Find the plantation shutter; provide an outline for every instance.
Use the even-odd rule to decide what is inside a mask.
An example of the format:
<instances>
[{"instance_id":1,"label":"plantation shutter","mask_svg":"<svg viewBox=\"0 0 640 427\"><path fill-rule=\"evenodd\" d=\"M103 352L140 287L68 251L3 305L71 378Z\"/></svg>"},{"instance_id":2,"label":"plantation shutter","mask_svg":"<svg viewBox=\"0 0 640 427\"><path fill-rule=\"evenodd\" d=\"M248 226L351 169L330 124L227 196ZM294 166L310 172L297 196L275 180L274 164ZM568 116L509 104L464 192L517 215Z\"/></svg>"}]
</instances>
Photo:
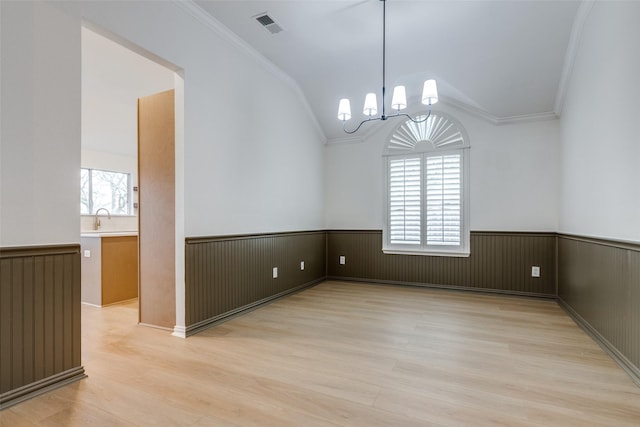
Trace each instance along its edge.
<instances>
[{"instance_id":1,"label":"plantation shutter","mask_svg":"<svg viewBox=\"0 0 640 427\"><path fill-rule=\"evenodd\" d=\"M426 160L425 170L426 220L426 233L427 245L446 245L457 246L461 244L462 230L462 160L460 154L428 156Z\"/></svg>"},{"instance_id":2,"label":"plantation shutter","mask_svg":"<svg viewBox=\"0 0 640 427\"><path fill-rule=\"evenodd\" d=\"M402 254L436 256L465 257L470 255L469 208L469 167L470 163L469 152L470 144L460 123L445 113L433 112L406 121L398 126L390 136L384 152L386 173L385 192L384 196L385 214L382 237L382 251L386 254Z\"/></svg>"},{"instance_id":3,"label":"plantation shutter","mask_svg":"<svg viewBox=\"0 0 640 427\"><path fill-rule=\"evenodd\" d=\"M394 159L389 161L389 235L391 244L404 244L421 245L421 157L413 158Z\"/></svg>"}]
</instances>

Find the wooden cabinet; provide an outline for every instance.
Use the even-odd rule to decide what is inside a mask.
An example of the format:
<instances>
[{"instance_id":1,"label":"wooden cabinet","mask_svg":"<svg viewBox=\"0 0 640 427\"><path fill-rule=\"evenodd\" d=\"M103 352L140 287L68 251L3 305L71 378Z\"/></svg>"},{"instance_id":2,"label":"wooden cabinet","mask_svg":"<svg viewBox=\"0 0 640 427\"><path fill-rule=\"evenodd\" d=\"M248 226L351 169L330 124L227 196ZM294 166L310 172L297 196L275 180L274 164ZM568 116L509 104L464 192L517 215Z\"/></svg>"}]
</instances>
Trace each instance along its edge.
<instances>
[{"instance_id":1,"label":"wooden cabinet","mask_svg":"<svg viewBox=\"0 0 640 427\"><path fill-rule=\"evenodd\" d=\"M112 304L132 299L138 297L138 237L134 235L108 235L95 233L81 237L82 255L82 302L100 306Z\"/></svg>"},{"instance_id":2,"label":"wooden cabinet","mask_svg":"<svg viewBox=\"0 0 640 427\"><path fill-rule=\"evenodd\" d=\"M106 305L135 298L138 296L138 240L137 236L118 236L116 237L102 237L101 242L101 261L102 266L101 271L101 287L102 305Z\"/></svg>"}]
</instances>

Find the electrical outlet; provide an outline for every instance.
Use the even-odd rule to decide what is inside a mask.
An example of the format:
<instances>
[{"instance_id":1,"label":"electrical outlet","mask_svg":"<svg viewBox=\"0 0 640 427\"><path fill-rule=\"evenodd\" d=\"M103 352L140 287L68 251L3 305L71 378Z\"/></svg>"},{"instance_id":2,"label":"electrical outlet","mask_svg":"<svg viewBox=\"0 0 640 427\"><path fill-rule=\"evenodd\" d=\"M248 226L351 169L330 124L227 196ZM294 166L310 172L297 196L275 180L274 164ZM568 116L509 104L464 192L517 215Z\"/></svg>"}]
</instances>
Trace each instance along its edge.
<instances>
[{"instance_id":1,"label":"electrical outlet","mask_svg":"<svg viewBox=\"0 0 640 427\"><path fill-rule=\"evenodd\" d=\"M91 251L89 250L84 250L84 257L89 258L91 257Z\"/></svg>"},{"instance_id":2,"label":"electrical outlet","mask_svg":"<svg viewBox=\"0 0 640 427\"><path fill-rule=\"evenodd\" d=\"M278 269L277 267L273 267L273 279L278 278Z\"/></svg>"},{"instance_id":3,"label":"electrical outlet","mask_svg":"<svg viewBox=\"0 0 640 427\"><path fill-rule=\"evenodd\" d=\"M531 271L531 276L534 277L540 277L540 267L538 266L532 266Z\"/></svg>"},{"instance_id":4,"label":"electrical outlet","mask_svg":"<svg viewBox=\"0 0 640 427\"><path fill-rule=\"evenodd\" d=\"M340 255L339 260L340 265L345 265L346 263L346 258L345 256L341 256Z\"/></svg>"},{"instance_id":5,"label":"electrical outlet","mask_svg":"<svg viewBox=\"0 0 640 427\"><path fill-rule=\"evenodd\" d=\"M305 269L305 263L304 261L300 261L300 269L301 271Z\"/></svg>"}]
</instances>

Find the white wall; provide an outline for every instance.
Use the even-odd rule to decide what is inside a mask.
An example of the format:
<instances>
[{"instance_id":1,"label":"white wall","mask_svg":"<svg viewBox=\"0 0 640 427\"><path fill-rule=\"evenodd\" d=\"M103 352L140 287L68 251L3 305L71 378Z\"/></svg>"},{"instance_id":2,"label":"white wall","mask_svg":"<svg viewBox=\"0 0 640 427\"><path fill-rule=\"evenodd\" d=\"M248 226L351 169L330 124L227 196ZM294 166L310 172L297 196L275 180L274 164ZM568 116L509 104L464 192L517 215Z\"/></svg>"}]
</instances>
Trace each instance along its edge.
<instances>
[{"instance_id":1,"label":"white wall","mask_svg":"<svg viewBox=\"0 0 640 427\"><path fill-rule=\"evenodd\" d=\"M561 118L562 148L562 190L560 224L559 231L567 233L640 242L640 102L640 2L624 2L595 2L585 23Z\"/></svg>"},{"instance_id":2,"label":"white wall","mask_svg":"<svg viewBox=\"0 0 640 427\"><path fill-rule=\"evenodd\" d=\"M470 159L471 205L471 230L512 231L556 231L558 211L559 148L559 126L557 120L515 124L497 126L455 108L439 103L436 109L447 113L458 119L466 129L471 143ZM326 145L325 153L325 191L326 227L333 229L383 229L383 165L382 154L392 130L401 123L401 119L395 119L383 124L378 122L369 125L378 126L378 130L363 142L350 144L340 143Z\"/></svg>"},{"instance_id":3,"label":"white wall","mask_svg":"<svg viewBox=\"0 0 640 427\"><path fill-rule=\"evenodd\" d=\"M50 5L25 2L4 2L0 3L1 17L1 95L0 178L0 246L78 243L79 239L80 120L80 29L78 20L65 15Z\"/></svg>"},{"instance_id":4,"label":"white wall","mask_svg":"<svg viewBox=\"0 0 640 427\"><path fill-rule=\"evenodd\" d=\"M206 57L215 73L211 78L221 82L230 82L237 78L246 83L235 87L229 85L199 99L199 103L188 105L185 112L186 128L185 140L189 142L185 147L185 180L186 234L191 235L225 234L318 229L323 228L322 179L322 143L311 126L304 110L298 107L293 90L279 83L276 77L261 75L261 70L243 56L239 56L240 64L232 67L219 62L215 56ZM187 98L200 91L197 87L189 87L190 75L187 70L185 81ZM194 135L194 128L188 125L194 122L199 122L200 134ZM228 100L220 106L219 97Z\"/></svg>"},{"instance_id":5,"label":"white wall","mask_svg":"<svg viewBox=\"0 0 640 427\"><path fill-rule=\"evenodd\" d=\"M2 233L1 246L79 242L80 96L80 55L81 25L84 19L135 44L184 70L184 203L184 226L186 236L279 231L322 228L322 138L294 88L253 57L192 16L174 2L120 2L98 1L48 3L2 2Z\"/></svg>"}]
</instances>

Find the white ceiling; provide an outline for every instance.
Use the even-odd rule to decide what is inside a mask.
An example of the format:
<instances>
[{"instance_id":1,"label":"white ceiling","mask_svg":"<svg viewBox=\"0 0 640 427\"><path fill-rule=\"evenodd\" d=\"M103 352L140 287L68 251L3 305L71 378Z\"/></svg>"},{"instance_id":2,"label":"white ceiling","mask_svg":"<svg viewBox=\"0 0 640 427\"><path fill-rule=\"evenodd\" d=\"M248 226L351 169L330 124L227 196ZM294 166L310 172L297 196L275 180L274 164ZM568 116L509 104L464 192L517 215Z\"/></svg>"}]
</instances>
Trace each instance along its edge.
<instances>
[{"instance_id":1,"label":"white ceiling","mask_svg":"<svg viewBox=\"0 0 640 427\"><path fill-rule=\"evenodd\" d=\"M387 0L387 107L393 85L406 84L409 104L418 104L424 80L435 77L442 100L466 106L498 121L517 116L536 116L546 113L553 113L574 22L578 12L580 0L508 0L502 1L468 0L423 1ZM345 137L337 116L338 100L343 97L351 98L354 125L362 119L361 113L365 92L380 92L382 84L382 2L378 0L332 1L323 0L251 1L195 0L199 6L291 77L300 87L328 140ZM253 17L266 12L286 30L272 36Z\"/></svg>"}]
</instances>

